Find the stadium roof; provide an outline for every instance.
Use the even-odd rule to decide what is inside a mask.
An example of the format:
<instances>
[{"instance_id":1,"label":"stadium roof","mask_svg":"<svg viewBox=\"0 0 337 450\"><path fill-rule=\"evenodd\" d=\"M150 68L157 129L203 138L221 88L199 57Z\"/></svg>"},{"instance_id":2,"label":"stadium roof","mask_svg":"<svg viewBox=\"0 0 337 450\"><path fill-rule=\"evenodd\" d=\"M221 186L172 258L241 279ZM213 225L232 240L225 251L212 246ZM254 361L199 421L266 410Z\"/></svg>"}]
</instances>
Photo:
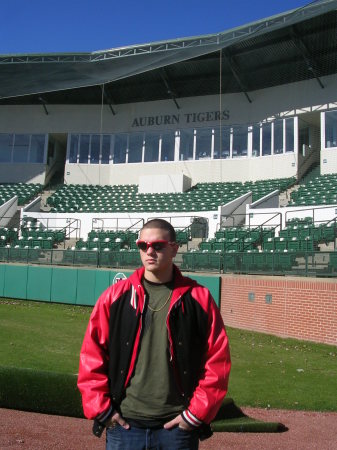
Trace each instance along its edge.
<instances>
[{"instance_id":1,"label":"stadium roof","mask_svg":"<svg viewBox=\"0 0 337 450\"><path fill-rule=\"evenodd\" d=\"M321 77L337 73L337 0L319 0L297 9L220 33L151 43L88 53L0 55L0 104L101 104L102 100L113 109L114 105L142 101L172 99L179 109L179 98L224 93L243 93L250 102L249 92L278 85L315 78L320 86L324 87Z\"/></svg>"}]
</instances>

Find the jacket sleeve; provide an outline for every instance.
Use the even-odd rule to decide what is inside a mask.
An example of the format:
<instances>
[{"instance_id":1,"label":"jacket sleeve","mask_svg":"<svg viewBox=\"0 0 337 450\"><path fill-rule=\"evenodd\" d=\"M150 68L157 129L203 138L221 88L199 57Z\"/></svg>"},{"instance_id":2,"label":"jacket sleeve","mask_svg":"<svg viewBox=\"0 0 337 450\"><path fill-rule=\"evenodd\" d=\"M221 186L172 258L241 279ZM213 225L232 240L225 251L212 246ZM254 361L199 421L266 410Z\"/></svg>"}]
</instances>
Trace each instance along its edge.
<instances>
[{"instance_id":1,"label":"jacket sleeve","mask_svg":"<svg viewBox=\"0 0 337 450\"><path fill-rule=\"evenodd\" d=\"M207 288L204 292L208 301L202 302L208 313L208 335L206 351L204 357L204 370L202 375L189 403L188 409L183 412L183 417L186 422L192 426L198 426L204 423L208 424L213 420L217 413L228 390L228 383L231 365L229 345L225 327L219 310Z\"/></svg>"},{"instance_id":2,"label":"jacket sleeve","mask_svg":"<svg viewBox=\"0 0 337 450\"><path fill-rule=\"evenodd\" d=\"M108 349L109 327L109 311L111 292L112 288L108 288L99 298L91 314L83 342L80 354L78 381L77 385L82 395L82 400L84 415L89 419L98 418L102 420L111 414L112 410L112 405L109 392L108 371Z\"/></svg>"}]
</instances>

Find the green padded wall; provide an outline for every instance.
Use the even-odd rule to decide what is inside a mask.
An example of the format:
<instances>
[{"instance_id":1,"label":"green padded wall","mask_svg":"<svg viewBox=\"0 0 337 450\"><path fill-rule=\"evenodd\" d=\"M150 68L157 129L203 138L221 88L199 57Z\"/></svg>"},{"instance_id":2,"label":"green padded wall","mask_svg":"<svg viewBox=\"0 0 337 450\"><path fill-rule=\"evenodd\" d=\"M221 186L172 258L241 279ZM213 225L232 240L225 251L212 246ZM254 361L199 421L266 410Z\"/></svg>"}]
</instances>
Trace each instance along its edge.
<instances>
[{"instance_id":1,"label":"green padded wall","mask_svg":"<svg viewBox=\"0 0 337 450\"><path fill-rule=\"evenodd\" d=\"M0 265L0 296L3 297L4 295L4 288L5 276L5 272L6 266L4 265Z\"/></svg>"},{"instance_id":2,"label":"green padded wall","mask_svg":"<svg viewBox=\"0 0 337 450\"><path fill-rule=\"evenodd\" d=\"M59 268L53 268L52 280L51 287L51 301L56 302L74 304L76 303L77 281L77 269Z\"/></svg>"},{"instance_id":3,"label":"green padded wall","mask_svg":"<svg viewBox=\"0 0 337 450\"><path fill-rule=\"evenodd\" d=\"M124 278L129 276L133 272L129 270L118 271L114 270L102 269L65 268L55 267L33 266L4 264L0 266L0 296L5 297L56 302L83 305L94 305L102 292L119 278ZM217 305L219 306L220 300L220 284L221 280L220 276L204 276L191 274L186 275L195 280L209 289Z\"/></svg>"},{"instance_id":4,"label":"green padded wall","mask_svg":"<svg viewBox=\"0 0 337 450\"><path fill-rule=\"evenodd\" d=\"M188 274L188 277L195 280L196 281L200 284L208 288L218 307L219 307L220 303L220 294L221 278L218 276L199 276L192 274Z\"/></svg>"},{"instance_id":5,"label":"green padded wall","mask_svg":"<svg viewBox=\"0 0 337 450\"><path fill-rule=\"evenodd\" d=\"M4 289L3 296L6 297L12 298L27 299L27 281L28 265L5 265Z\"/></svg>"},{"instance_id":6,"label":"green padded wall","mask_svg":"<svg viewBox=\"0 0 337 450\"><path fill-rule=\"evenodd\" d=\"M83 305L93 305L95 302L95 295L96 269L77 269L77 283L76 300L76 304Z\"/></svg>"},{"instance_id":7,"label":"green padded wall","mask_svg":"<svg viewBox=\"0 0 337 450\"><path fill-rule=\"evenodd\" d=\"M96 271L95 292L93 305L97 301L98 297L102 294L104 290L108 288L110 284L110 270L106 270L102 269Z\"/></svg>"},{"instance_id":8,"label":"green padded wall","mask_svg":"<svg viewBox=\"0 0 337 450\"><path fill-rule=\"evenodd\" d=\"M28 266L27 281L27 299L45 301L50 301L51 297L51 284L53 268L49 267Z\"/></svg>"}]
</instances>

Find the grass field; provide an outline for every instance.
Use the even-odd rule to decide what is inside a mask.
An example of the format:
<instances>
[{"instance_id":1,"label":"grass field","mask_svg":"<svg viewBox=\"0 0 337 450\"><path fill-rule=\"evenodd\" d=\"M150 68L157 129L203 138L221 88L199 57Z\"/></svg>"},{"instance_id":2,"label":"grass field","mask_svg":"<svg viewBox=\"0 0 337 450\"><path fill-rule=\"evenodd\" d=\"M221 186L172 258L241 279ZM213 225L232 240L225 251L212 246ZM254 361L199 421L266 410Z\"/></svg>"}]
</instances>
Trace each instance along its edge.
<instances>
[{"instance_id":1,"label":"grass field","mask_svg":"<svg viewBox=\"0 0 337 450\"><path fill-rule=\"evenodd\" d=\"M279 408L324 411L337 411L336 397L337 387L337 347L279 338L273 336L228 328L232 359L233 363L228 394L240 406L254 406L268 408ZM66 373L78 373L78 357L83 337L92 308L5 299L0 299L0 366L28 368Z\"/></svg>"}]
</instances>

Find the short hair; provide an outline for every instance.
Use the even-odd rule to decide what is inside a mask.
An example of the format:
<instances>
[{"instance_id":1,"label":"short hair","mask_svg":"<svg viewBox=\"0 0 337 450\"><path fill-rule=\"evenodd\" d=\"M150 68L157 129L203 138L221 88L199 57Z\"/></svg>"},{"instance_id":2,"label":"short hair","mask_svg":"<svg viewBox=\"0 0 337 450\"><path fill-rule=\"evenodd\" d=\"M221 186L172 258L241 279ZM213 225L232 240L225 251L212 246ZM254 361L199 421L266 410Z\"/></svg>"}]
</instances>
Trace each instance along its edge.
<instances>
[{"instance_id":1,"label":"short hair","mask_svg":"<svg viewBox=\"0 0 337 450\"><path fill-rule=\"evenodd\" d=\"M154 228L168 231L170 236L170 240L173 242L176 242L176 233L174 227L167 221L163 219L152 219L145 223L144 225L140 231L140 233L145 229L154 229Z\"/></svg>"}]
</instances>

